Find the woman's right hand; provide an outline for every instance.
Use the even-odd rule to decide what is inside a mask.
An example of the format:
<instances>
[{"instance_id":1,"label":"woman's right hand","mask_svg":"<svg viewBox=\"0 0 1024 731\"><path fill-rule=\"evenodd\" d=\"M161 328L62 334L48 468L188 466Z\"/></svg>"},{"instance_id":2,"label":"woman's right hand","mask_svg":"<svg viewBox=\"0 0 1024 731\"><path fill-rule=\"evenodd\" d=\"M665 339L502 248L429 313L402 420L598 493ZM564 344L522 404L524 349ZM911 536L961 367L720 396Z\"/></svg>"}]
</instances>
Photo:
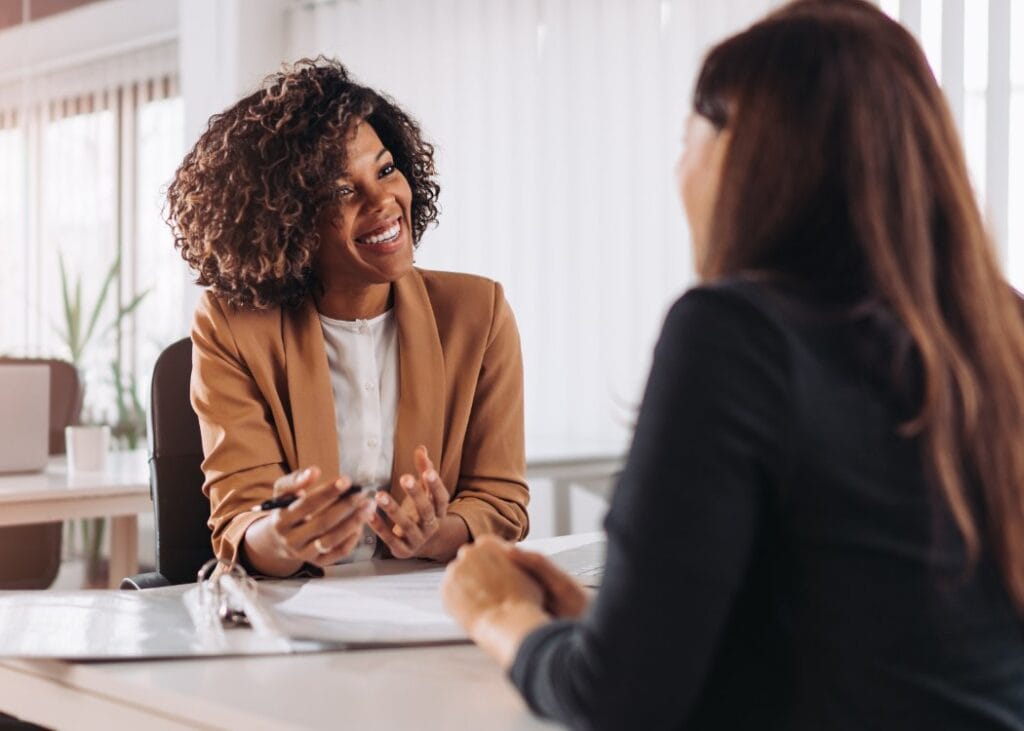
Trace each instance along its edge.
<instances>
[{"instance_id":1,"label":"woman's right hand","mask_svg":"<svg viewBox=\"0 0 1024 731\"><path fill-rule=\"evenodd\" d=\"M351 486L350 480L343 476L335 480L317 483L322 473L317 466L282 476L274 483L274 497L293 492L301 496L285 508L278 508L265 518L255 521L245 533L246 558L256 570L269 575L284 576L292 574L305 562L324 567L334 564L352 552L363 535L363 527L376 510L375 503L361 493L339 500L340 495Z\"/></svg>"},{"instance_id":2,"label":"woman's right hand","mask_svg":"<svg viewBox=\"0 0 1024 731\"><path fill-rule=\"evenodd\" d=\"M560 569L544 555L510 546L507 550L512 561L540 585L545 593L545 610L555 617L573 619L582 616L590 600L590 595L584 587L571 576Z\"/></svg>"}]
</instances>

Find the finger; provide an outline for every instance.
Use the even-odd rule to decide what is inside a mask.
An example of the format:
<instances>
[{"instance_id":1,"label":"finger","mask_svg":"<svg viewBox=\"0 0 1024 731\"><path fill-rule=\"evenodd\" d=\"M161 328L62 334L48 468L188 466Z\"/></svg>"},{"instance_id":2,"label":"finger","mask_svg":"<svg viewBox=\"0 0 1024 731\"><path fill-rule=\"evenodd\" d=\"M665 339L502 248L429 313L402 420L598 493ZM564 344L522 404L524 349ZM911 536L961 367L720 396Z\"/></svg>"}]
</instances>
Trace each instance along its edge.
<instances>
[{"instance_id":1,"label":"finger","mask_svg":"<svg viewBox=\"0 0 1024 731\"><path fill-rule=\"evenodd\" d=\"M541 554L513 548L507 553L512 561L545 587L550 594L563 599L580 599L585 593L582 585L572 576L562 570L547 557Z\"/></svg>"},{"instance_id":2,"label":"finger","mask_svg":"<svg viewBox=\"0 0 1024 731\"><path fill-rule=\"evenodd\" d=\"M450 498L447 490L439 475L435 469L431 468L423 472L423 482L431 496L435 512L438 518L442 518L446 515Z\"/></svg>"},{"instance_id":3,"label":"finger","mask_svg":"<svg viewBox=\"0 0 1024 731\"><path fill-rule=\"evenodd\" d=\"M549 585L566 584L574 581L570 575L564 572L547 557L538 553L512 548L508 553L509 557L518 565L544 583Z\"/></svg>"},{"instance_id":4,"label":"finger","mask_svg":"<svg viewBox=\"0 0 1024 731\"><path fill-rule=\"evenodd\" d=\"M306 490L304 495L288 506L279 510L281 526L289 530L301 525L311 519L320 512L338 502L339 497L350 485L348 478L343 476L332 482L328 482Z\"/></svg>"},{"instance_id":5,"label":"finger","mask_svg":"<svg viewBox=\"0 0 1024 731\"><path fill-rule=\"evenodd\" d=\"M429 457L427 448L423 445L419 445L414 450L414 463L417 473L421 473L434 468L434 466Z\"/></svg>"},{"instance_id":6,"label":"finger","mask_svg":"<svg viewBox=\"0 0 1024 731\"><path fill-rule=\"evenodd\" d=\"M294 527L289 536L289 540L295 545L302 547L317 538L325 535L365 509L367 505L374 505L365 495L356 495L338 501Z\"/></svg>"},{"instance_id":7,"label":"finger","mask_svg":"<svg viewBox=\"0 0 1024 731\"><path fill-rule=\"evenodd\" d=\"M321 469L314 465L302 470L298 470L290 473L279 478L274 482L273 489L273 496L276 497L284 493L296 492L309 486L314 484L321 477Z\"/></svg>"},{"instance_id":8,"label":"finger","mask_svg":"<svg viewBox=\"0 0 1024 731\"><path fill-rule=\"evenodd\" d=\"M387 545L392 555L396 558L410 558L413 554L413 550L402 538L395 534L391 527L378 515L375 514L370 517L368 523L377 536Z\"/></svg>"},{"instance_id":9,"label":"finger","mask_svg":"<svg viewBox=\"0 0 1024 731\"><path fill-rule=\"evenodd\" d=\"M332 529L318 538L320 545L316 545L316 539L312 543L317 555L310 561L318 565L323 566L331 565L350 555L357 545L363 534L363 526L375 512L375 507L372 502L366 501L362 508L354 512ZM328 548L327 552L323 553L318 552L321 546Z\"/></svg>"},{"instance_id":10,"label":"finger","mask_svg":"<svg viewBox=\"0 0 1024 731\"><path fill-rule=\"evenodd\" d=\"M361 536L357 533L345 538L342 543L334 548L328 553L324 554L320 554L315 558L307 561L322 568L325 568L336 564L350 555L355 549Z\"/></svg>"},{"instance_id":11,"label":"finger","mask_svg":"<svg viewBox=\"0 0 1024 731\"><path fill-rule=\"evenodd\" d=\"M413 503L416 511L417 522L425 536L431 535L438 527L438 518L430 494L423 483L416 480L410 475L402 475L400 483Z\"/></svg>"},{"instance_id":12,"label":"finger","mask_svg":"<svg viewBox=\"0 0 1024 731\"><path fill-rule=\"evenodd\" d=\"M382 492L376 495L377 503L391 522L393 532L402 538L413 549L418 548L423 542L422 532L416 522L407 512L402 509L388 493Z\"/></svg>"}]
</instances>

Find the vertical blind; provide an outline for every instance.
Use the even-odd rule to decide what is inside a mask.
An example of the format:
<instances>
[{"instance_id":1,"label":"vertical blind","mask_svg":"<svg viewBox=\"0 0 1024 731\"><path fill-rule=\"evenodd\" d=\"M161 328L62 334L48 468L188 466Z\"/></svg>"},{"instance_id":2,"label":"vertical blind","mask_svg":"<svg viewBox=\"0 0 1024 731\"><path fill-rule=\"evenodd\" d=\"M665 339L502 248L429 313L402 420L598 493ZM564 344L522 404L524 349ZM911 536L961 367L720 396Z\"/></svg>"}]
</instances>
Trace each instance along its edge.
<instances>
[{"instance_id":1,"label":"vertical blind","mask_svg":"<svg viewBox=\"0 0 1024 731\"><path fill-rule=\"evenodd\" d=\"M14 355L70 357L61 334L67 330L60 271L62 260L71 292L80 286L84 325L99 294L104 277L120 256L120 276L113 280L93 338L80 363L86 381L87 403L97 418L116 421L112 364L117 361L129 382L137 372L141 381L168 334L160 334L161 314L185 295L179 280L144 302L136 318L125 319L121 328L110 328L118 308L144 289L158 285L157 274L174 254L152 194L168 175L168 160L180 159L182 144L181 104L178 92L176 43L165 43L57 69L29 69L0 78L0 241L7 266L0 275L0 304L8 314L0 320L0 352ZM173 333L180 332L180 310L174 312ZM143 316L146 328L134 328Z\"/></svg>"},{"instance_id":2,"label":"vertical blind","mask_svg":"<svg viewBox=\"0 0 1024 731\"><path fill-rule=\"evenodd\" d=\"M479 273L502 281L517 317L525 351L527 441L555 440L585 445L622 443L631 431L655 339L668 305L693 281L689 242L672 175L697 62L708 43L749 22L776 4L767 0L703 3L681 0L346 0L297 5L287 14L288 52L292 59L322 53L339 58L361 80L392 95L421 122L429 138L438 144L442 212L439 227L426 233L416 260L421 266Z\"/></svg>"},{"instance_id":3,"label":"vertical blind","mask_svg":"<svg viewBox=\"0 0 1024 731\"><path fill-rule=\"evenodd\" d=\"M961 132L975 189L1010 281L1019 288L1024 287L1024 152L1024 4L1018 0L880 0L882 9L906 25L918 37L945 92Z\"/></svg>"}]
</instances>

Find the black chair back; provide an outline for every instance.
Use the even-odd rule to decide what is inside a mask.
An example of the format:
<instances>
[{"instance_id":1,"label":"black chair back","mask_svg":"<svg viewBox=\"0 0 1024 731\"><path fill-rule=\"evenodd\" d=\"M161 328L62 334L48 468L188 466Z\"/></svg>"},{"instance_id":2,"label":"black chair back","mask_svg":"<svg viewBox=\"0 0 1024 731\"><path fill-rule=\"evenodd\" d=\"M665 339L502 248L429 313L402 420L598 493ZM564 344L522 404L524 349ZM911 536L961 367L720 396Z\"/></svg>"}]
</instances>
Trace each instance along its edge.
<instances>
[{"instance_id":1,"label":"black chair back","mask_svg":"<svg viewBox=\"0 0 1024 731\"><path fill-rule=\"evenodd\" d=\"M188 337L171 344L161 353L154 367L151 392L151 423L152 455L150 461L151 488L155 514L157 572L173 584L195 581L197 572L204 563L213 557L210 531L206 524L210 514L209 500L201 492L204 478L201 468L203 453L198 419L190 404L190 387L192 343Z\"/></svg>"}]
</instances>

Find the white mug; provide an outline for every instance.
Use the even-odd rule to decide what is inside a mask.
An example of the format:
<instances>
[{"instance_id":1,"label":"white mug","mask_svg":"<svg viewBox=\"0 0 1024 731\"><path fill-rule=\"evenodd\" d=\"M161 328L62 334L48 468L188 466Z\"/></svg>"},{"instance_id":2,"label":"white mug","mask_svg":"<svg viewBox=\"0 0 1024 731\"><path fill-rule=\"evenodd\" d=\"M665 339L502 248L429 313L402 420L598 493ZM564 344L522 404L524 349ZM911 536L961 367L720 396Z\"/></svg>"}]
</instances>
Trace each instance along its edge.
<instances>
[{"instance_id":1,"label":"white mug","mask_svg":"<svg viewBox=\"0 0 1024 731\"><path fill-rule=\"evenodd\" d=\"M65 427L68 472L99 471L105 469L110 440L110 427L106 425L78 425Z\"/></svg>"}]
</instances>

